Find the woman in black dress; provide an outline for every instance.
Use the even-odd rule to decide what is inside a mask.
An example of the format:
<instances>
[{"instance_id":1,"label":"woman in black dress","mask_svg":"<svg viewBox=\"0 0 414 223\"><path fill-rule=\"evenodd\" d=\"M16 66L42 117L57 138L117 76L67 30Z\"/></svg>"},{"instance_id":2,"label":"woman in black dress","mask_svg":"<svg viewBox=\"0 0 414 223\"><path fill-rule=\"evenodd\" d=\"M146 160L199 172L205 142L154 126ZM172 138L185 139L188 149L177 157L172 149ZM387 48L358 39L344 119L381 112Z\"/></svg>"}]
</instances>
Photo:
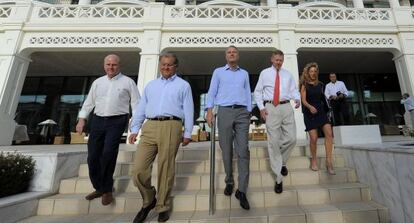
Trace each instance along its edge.
<instances>
[{"instance_id":1,"label":"woman in black dress","mask_svg":"<svg viewBox=\"0 0 414 223\"><path fill-rule=\"evenodd\" d=\"M318 79L319 69L317 63L308 63L304 69L299 83L299 87L301 95L302 107L306 129L309 135L310 140L311 162L311 170L318 171L317 156L316 157L318 133L316 129L321 128L325 136L326 162L326 166L328 173L332 175L335 174L333 167L332 153L333 147L332 129L328 119L326 105L326 99L324 93L324 86Z\"/></svg>"}]
</instances>

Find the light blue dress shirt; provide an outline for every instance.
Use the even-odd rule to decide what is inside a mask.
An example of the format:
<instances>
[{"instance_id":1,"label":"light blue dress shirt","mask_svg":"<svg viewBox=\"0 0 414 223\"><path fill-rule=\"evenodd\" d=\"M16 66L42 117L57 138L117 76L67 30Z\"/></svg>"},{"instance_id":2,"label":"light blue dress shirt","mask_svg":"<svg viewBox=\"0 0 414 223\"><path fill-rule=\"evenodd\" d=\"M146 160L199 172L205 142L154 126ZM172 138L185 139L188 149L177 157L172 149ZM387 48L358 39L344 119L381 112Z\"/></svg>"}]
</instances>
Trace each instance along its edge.
<instances>
[{"instance_id":1,"label":"light blue dress shirt","mask_svg":"<svg viewBox=\"0 0 414 223\"><path fill-rule=\"evenodd\" d=\"M138 132L146 118L153 118L161 116L176 116L180 118L184 121L184 138L191 138L193 124L194 106L190 84L176 75L176 74L168 79L161 77L148 83L144 90L142 97L133 114L131 125L130 129L132 133L138 133Z\"/></svg>"},{"instance_id":2,"label":"light blue dress shirt","mask_svg":"<svg viewBox=\"0 0 414 223\"><path fill-rule=\"evenodd\" d=\"M409 111L414 110L414 101L413 99L409 97L410 98L404 99L401 100L401 104L405 104L404 105L407 111Z\"/></svg>"},{"instance_id":3,"label":"light blue dress shirt","mask_svg":"<svg viewBox=\"0 0 414 223\"><path fill-rule=\"evenodd\" d=\"M249 113L252 109L251 100L251 93L249 79L249 75L247 71L239 67L235 70L230 69L228 65L223 66L216 69L213 73L209 89L207 96L207 101L206 108L211 108L217 105L221 106L242 105L246 106Z\"/></svg>"}]
</instances>

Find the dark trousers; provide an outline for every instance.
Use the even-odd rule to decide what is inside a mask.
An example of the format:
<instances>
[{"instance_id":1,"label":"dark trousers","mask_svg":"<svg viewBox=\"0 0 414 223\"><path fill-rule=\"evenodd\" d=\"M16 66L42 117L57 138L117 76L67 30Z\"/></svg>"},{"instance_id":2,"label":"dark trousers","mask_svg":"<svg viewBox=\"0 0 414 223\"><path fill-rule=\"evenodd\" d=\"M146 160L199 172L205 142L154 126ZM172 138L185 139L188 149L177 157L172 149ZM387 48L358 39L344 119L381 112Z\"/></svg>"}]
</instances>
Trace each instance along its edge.
<instances>
[{"instance_id":1,"label":"dark trousers","mask_svg":"<svg viewBox=\"0 0 414 223\"><path fill-rule=\"evenodd\" d=\"M345 124L349 124L349 113L348 106L345 99L341 100L331 100L330 103L331 106L334 114L334 126L344 125Z\"/></svg>"},{"instance_id":2,"label":"dark trousers","mask_svg":"<svg viewBox=\"0 0 414 223\"><path fill-rule=\"evenodd\" d=\"M90 132L88 142L88 159L87 157L90 179L95 190L103 193L112 192L113 184L113 174L115 169L119 146L121 137L128 121L128 115L123 115L107 117L102 117L94 115L90 125Z\"/></svg>"}]
</instances>

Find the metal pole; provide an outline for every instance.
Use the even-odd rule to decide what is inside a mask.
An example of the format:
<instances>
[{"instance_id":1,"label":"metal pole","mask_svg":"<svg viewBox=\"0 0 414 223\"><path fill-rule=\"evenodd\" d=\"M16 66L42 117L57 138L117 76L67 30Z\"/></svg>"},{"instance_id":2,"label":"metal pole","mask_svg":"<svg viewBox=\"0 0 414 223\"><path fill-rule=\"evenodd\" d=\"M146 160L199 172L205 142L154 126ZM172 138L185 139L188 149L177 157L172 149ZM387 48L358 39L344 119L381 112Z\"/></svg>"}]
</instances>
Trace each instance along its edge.
<instances>
[{"instance_id":1,"label":"metal pole","mask_svg":"<svg viewBox=\"0 0 414 223\"><path fill-rule=\"evenodd\" d=\"M215 209L215 142L216 120L216 116L213 111L213 123L211 128L210 137L211 144L210 153L210 182L209 201L209 215L214 215Z\"/></svg>"}]
</instances>

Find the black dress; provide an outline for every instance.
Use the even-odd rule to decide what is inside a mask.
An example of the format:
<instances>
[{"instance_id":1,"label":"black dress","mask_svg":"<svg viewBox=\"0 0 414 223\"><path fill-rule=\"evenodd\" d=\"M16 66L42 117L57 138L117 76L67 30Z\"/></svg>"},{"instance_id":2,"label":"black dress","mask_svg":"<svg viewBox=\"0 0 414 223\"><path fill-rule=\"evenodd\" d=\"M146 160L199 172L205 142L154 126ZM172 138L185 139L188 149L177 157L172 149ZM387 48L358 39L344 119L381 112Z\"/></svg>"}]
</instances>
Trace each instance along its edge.
<instances>
[{"instance_id":1,"label":"black dress","mask_svg":"<svg viewBox=\"0 0 414 223\"><path fill-rule=\"evenodd\" d=\"M306 99L308 103L317 109L317 114L312 114L309 109L302 104L302 110L304 115L305 131L307 131L321 127L329 122L327 114L326 105L326 101L324 93L324 85L320 82L316 85L306 84Z\"/></svg>"}]
</instances>

